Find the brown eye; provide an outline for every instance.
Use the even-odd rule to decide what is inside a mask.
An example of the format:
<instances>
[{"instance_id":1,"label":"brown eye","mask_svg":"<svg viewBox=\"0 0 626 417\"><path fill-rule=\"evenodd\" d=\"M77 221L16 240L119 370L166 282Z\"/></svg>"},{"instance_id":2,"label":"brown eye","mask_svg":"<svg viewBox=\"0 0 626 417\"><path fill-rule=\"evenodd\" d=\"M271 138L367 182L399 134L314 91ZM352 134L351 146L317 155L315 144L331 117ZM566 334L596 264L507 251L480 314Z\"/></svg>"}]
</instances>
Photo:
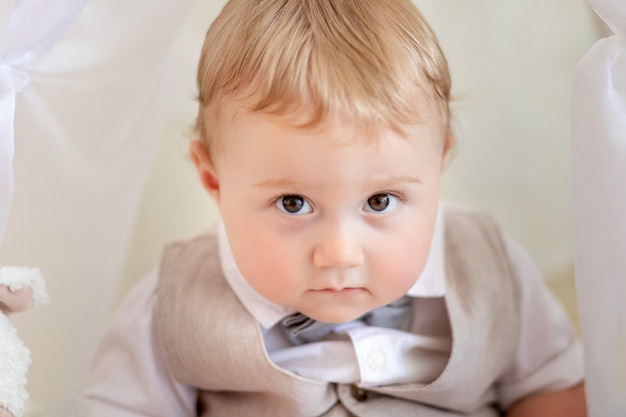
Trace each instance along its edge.
<instances>
[{"instance_id":1,"label":"brown eye","mask_svg":"<svg viewBox=\"0 0 626 417\"><path fill-rule=\"evenodd\" d=\"M372 210L380 212L380 211L384 211L389 205L389 196L385 194L380 194L372 196L368 200L368 205Z\"/></svg>"},{"instance_id":2,"label":"brown eye","mask_svg":"<svg viewBox=\"0 0 626 417\"><path fill-rule=\"evenodd\" d=\"M287 195L278 199L275 204L279 211L285 214L296 215L309 214L312 210L311 205L307 202L305 198L299 195Z\"/></svg>"},{"instance_id":3,"label":"brown eye","mask_svg":"<svg viewBox=\"0 0 626 417\"><path fill-rule=\"evenodd\" d=\"M398 198L390 194L375 194L368 198L367 202L364 206L364 211L372 213L387 213L393 210L398 206L399 202Z\"/></svg>"}]
</instances>

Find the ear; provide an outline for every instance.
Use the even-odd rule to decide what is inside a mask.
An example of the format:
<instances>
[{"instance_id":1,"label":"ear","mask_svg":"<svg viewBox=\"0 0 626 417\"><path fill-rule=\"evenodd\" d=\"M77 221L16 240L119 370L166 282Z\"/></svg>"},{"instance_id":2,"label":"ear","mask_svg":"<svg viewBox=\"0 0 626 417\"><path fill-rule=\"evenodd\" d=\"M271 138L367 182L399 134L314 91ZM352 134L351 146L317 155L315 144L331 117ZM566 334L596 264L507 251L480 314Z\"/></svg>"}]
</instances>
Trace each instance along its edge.
<instances>
[{"instance_id":1,"label":"ear","mask_svg":"<svg viewBox=\"0 0 626 417\"><path fill-rule=\"evenodd\" d=\"M444 143L443 152L443 162L442 166L445 168L448 164L449 163L453 153L456 143L456 139L454 135L450 132L447 136Z\"/></svg>"},{"instance_id":2,"label":"ear","mask_svg":"<svg viewBox=\"0 0 626 417\"><path fill-rule=\"evenodd\" d=\"M220 190L218 177L213 162L206 146L201 142L197 140L192 140L189 145L189 151L195 166L202 185L215 201L215 202L219 204Z\"/></svg>"},{"instance_id":3,"label":"ear","mask_svg":"<svg viewBox=\"0 0 626 417\"><path fill-rule=\"evenodd\" d=\"M444 158L448 156L449 155L451 150L455 147L456 143L456 138L453 133L449 132L446 137L444 144L443 154Z\"/></svg>"}]
</instances>

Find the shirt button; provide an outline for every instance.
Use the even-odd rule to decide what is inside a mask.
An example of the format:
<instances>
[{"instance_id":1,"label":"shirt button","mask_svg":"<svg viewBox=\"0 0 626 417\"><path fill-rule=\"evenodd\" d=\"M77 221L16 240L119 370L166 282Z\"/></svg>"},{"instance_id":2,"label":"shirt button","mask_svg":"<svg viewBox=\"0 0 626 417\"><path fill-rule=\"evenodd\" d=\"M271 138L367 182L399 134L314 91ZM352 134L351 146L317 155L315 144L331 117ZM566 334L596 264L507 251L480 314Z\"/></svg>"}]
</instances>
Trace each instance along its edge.
<instances>
[{"instance_id":1,"label":"shirt button","mask_svg":"<svg viewBox=\"0 0 626 417\"><path fill-rule=\"evenodd\" d=\"M370 368L374 370L380 369L384 367L386 364L386 358L384 354L379 351L373 351L368 354L367 359L367 363Z\"/></svg>"}]
</instances>

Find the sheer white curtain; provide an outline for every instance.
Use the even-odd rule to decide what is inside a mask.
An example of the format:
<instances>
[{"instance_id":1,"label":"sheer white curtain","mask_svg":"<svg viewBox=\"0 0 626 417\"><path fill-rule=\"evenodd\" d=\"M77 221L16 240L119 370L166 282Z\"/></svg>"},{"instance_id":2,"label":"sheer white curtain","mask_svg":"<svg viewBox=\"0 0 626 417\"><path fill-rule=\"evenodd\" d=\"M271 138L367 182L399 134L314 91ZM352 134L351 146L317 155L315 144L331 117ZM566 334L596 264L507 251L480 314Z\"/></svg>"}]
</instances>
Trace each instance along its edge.
<instances>
[{"instance_id":1,"label":"sheer white curtain","mask_svg":"<svg viewBox=\"0 0 626 417\"><path fill-rule=\"evenodd\" d=\"M591 4L615 34L596 43L584 57L577 68L572 101L573 187L573 204L578 296L585 352L589 409L592 417L616 417L626 415L626 3L622 0L592 0Z\"/></svg>"},{"instance_id":2,"label":"sheer white curtain","mask_svg":"<svg viewBox=\"0 0 626 417\"><path fill-rule=\"evenodd\" d=\"M12 166L14 149L14 130L13 123L16 95L29 84L30 79L25 66L49 50L59 39L71 24L88 0L60 0L56 1L44 0L4 0L0 5L0 243L4 235L12 201L14 183Z\"/></svg>"},{"instance_id":3,"label":"sheer white curtain","mask_svg":"<svg viewBox=\"0 0 626 417\"><path fill-rule=\"evenodd\" d=\"M30 79L27 67L50 49L62 36L88 1L86 0L22 0L18 1L6 0L0 3L0 243L2 243L11 210L14 188L13 160L14 154L14 119L16 107L17 95L29 85ZM0 256L0 270L10 262L10 257ZM27 256L25 262L30 264L38 262L37 255L33 253L32 257ZM16 412L21 414L21 407ZM6 398L5 391L1 397Z\"/></svg>"},{"instance_id":4,"label":"sheer white curtain","mask_svg":"<svg viewBox=\"0 0 626 417\"><path fill-rule=\"evenodd\" d=\"M3 126L8 133L12 125L5 108L12 105L14 93L27 73L32 83L18 96L15 114L15 190L7 229L0 251L0 262L9 265L30 265L40 267L47 280L51 301L49 305L15 316L15 323L21 337L32 352L28 389L33 400L42 405L50 416L65 416L81 382L98 336L113 303L126 257L129 238L133 229L138 201L162 135L165 115L169 105L173 63L171 51L191 6L191 0L94 0L89 3L60 42L42 58L36 60L19 58L33 58L59 37L52 31L51 18L69 25L82 1L43 0L7 2L3 0L0 13L10 54L2 54L2 64L11 66L0 70L2 84L10 89L2 88ZM10 153L12 145L2 133L2 176L0 203L3 227L10 200ZM20 50L14 51L14 31ZM12 11L20 11L18 20Z\"/></svg>"}]
</instances>

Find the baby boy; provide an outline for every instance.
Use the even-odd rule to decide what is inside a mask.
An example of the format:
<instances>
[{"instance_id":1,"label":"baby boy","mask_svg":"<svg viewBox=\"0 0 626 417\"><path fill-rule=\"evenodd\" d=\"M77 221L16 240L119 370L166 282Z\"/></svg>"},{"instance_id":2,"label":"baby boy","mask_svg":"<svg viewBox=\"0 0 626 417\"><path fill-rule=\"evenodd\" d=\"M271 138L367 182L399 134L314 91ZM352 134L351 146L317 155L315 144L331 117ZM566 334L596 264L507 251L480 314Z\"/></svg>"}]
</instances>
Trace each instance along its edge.
<instances>
[{"instance_id":1,"label":"baby boy","mask_svg":"<svg viewBox=\"0 0 626 417\"><path fill-rule=\"evenodd\" d=\"M131 293L106 332L81 402L81 415L96 417L179 416L551 416L585 416L581 352L565 315L545 287L525 252L503 235L488 215L440 204L440 177L454 140L449 127L450 80L446 60L431 29L410 0L230 0L206 35L198 72L199 112L190 152L202 185L218 206L221 219L213 231L166 247L159 269Z\"/></svg>"}]
</instances>

